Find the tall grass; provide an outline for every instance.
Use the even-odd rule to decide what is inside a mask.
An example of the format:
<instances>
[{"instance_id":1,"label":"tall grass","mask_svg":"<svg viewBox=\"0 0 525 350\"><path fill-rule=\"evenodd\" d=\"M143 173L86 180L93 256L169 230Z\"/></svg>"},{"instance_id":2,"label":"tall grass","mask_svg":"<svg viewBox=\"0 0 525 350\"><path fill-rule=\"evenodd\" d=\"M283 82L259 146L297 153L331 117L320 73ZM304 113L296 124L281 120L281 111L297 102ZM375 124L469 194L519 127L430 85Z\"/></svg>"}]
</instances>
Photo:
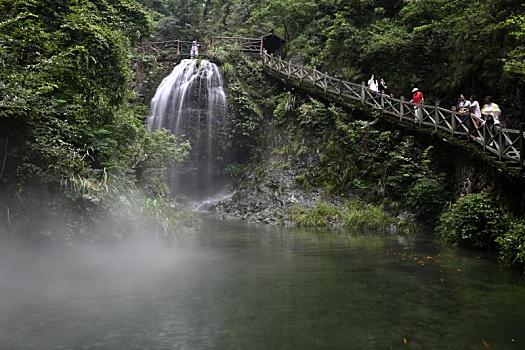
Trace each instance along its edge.
<instances>
[{"instance_id":1,"label":"tall grass","mask_svg":"<svg viewBox=\"0 0 525 350\"><path fill-rule=\"evenodd\" d=\"M287 216L289 220L300 226L307 227L340 226L350 228L364 230L364 229L385 231L391 224L396 224L398 219L388 214L380 207L371 204L367 204L357 200L349 201L345 206L338 207L322 202L311 208L306 208L297 206L290 209Z\"/></svg>"}]
</instances>

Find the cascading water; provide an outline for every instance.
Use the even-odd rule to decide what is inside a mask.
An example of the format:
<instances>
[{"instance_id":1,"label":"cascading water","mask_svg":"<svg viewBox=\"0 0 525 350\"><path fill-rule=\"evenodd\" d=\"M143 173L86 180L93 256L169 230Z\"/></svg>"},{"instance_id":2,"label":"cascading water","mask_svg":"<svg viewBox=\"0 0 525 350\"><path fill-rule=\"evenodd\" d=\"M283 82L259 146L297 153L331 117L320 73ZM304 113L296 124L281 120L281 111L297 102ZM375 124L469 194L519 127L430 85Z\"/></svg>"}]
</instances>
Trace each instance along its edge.
<instances>
[{"instance_id":1,"label":"cascading water","mask_svg":"<svg viewBox=\"0 0 525 350\"><path fill-rule=\"evenodd\" d=\"M206 60L185 59L180 62L159 86L151 102L151 110L147 123L150 130L165 128L170 130L177 136L183 135L190 141L192 148L188 161L174 170L175 175L171 179L173 192L197 198L212 194L217 188L217 170L216 163L218 158L222 158L221 149L221 128L224 124L224 117L226 109L226 97L223 85L223 79L217 65Z\"/></svg>"}]
</instances>

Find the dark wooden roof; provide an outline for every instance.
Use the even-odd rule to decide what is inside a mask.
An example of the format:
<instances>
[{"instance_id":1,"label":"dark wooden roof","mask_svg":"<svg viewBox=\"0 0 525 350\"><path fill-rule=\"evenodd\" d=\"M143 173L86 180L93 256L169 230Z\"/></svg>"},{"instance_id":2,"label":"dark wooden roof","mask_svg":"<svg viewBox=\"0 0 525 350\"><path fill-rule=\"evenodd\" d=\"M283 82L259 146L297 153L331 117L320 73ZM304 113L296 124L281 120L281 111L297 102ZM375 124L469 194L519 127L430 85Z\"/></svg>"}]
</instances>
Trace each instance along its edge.
<instances>
[{"instance_id":1,"label":"dark wooden roof","mask_svg":"<svg viewBox=\"0 0 525 350\"><path fill-rule=\"evenodd\" d=\"M285 40L284 40L275 34L271 33L263 37L263 46L266 51L270 54L274 53L283 47L285 43Z\"/></svg>"}]
</instances>

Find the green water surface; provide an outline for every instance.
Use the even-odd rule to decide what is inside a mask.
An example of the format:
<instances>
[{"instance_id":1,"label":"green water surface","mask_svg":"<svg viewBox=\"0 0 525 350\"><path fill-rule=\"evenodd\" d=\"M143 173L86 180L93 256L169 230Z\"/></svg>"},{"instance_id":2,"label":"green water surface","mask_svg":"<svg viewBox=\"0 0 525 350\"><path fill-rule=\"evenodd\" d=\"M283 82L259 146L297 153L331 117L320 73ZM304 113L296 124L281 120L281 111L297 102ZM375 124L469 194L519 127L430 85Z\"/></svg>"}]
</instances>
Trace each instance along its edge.
<instances>
[{"instance_id":1,"label":"green water surface","mask_svg":"<svg viewBox=\"0 0 525 350\"><path fill-rule=\"evenodd\" d=\"M144 242L108 247L95 246L60 249L3 247L0 259L0 349L510 349L525 349L525 284L519 272L501 268L492 258L442 244L429 235L404 236L349 232L308 231L208 220L200 232L182 237L172 248Z\"/></svg>"}]
</instances>

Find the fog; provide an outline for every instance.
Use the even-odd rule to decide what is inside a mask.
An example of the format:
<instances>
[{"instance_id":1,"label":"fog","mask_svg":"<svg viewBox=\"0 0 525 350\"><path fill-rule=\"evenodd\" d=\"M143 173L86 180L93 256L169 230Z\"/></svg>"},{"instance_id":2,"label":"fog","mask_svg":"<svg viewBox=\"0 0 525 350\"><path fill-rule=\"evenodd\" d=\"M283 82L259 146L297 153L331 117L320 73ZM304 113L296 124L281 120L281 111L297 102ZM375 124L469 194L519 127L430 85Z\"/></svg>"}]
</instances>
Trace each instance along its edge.
<instances>
[{"instance_id":1,"label":"fog","mask_svg":"<svg viewBox=\"0 0 525 350\"><path fill-rule=\"evenodd\" d=\"M0 349L31 349L106 348L111 345L117 348L145 348L155 343L154 349L169 344L170 348L184 348L191 337L194 311L184 302L191 299L192 291L204 288L207 279L196 271L213 261L213 253L206 253L206 249L195 250L190 242L180 242L176 244L140 239L106 245L85 244L68 247L61 245L4 242L0 248Z\"/></svg>"}]
</instances>

